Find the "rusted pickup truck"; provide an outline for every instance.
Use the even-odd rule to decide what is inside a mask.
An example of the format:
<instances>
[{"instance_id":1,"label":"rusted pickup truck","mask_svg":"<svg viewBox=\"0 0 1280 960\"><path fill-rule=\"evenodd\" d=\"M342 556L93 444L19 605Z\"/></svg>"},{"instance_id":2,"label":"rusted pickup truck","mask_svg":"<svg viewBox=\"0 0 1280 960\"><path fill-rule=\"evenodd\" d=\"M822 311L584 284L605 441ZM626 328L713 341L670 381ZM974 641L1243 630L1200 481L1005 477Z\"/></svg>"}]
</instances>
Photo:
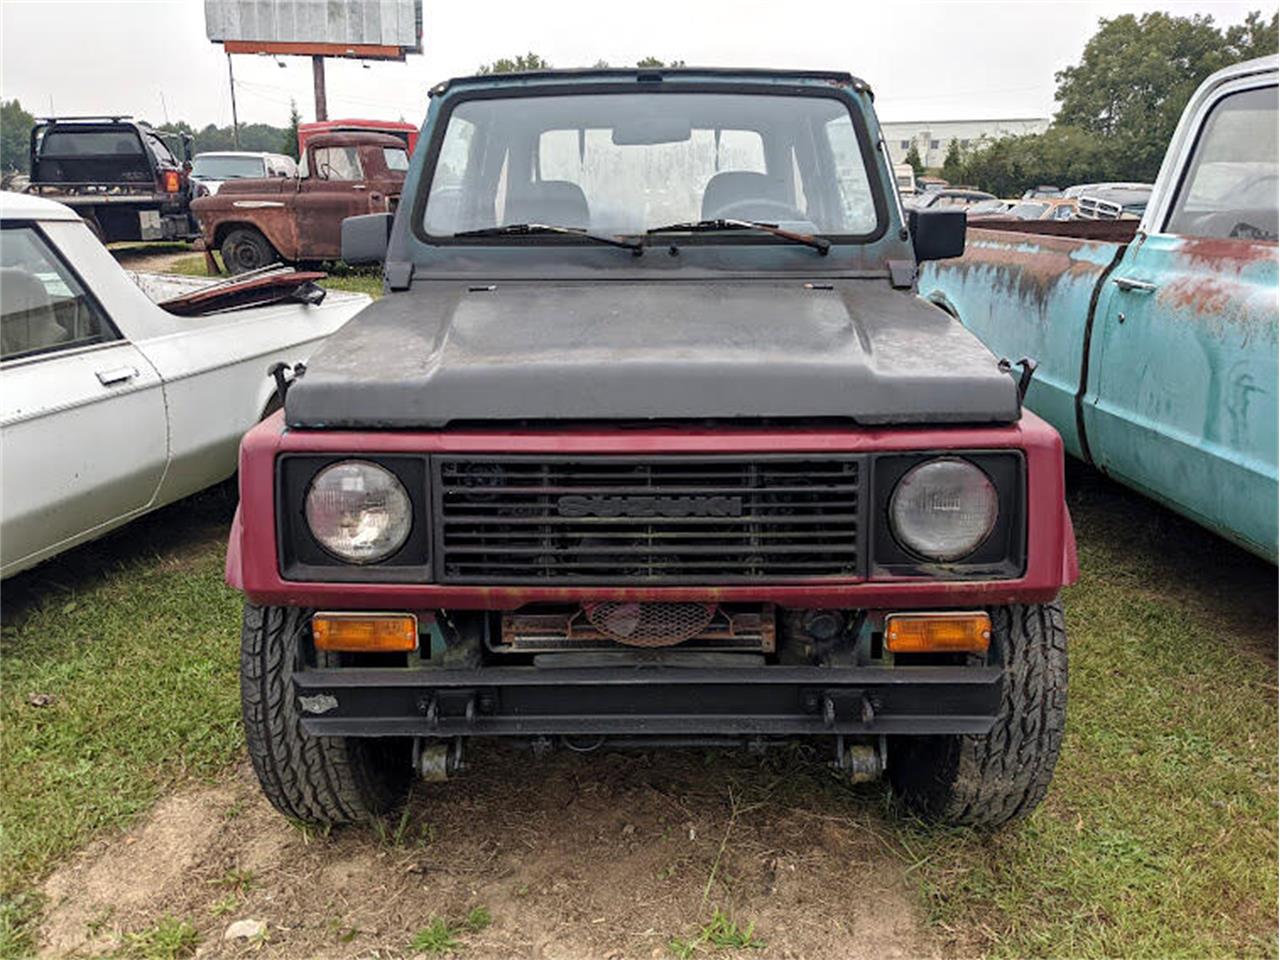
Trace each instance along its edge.
<instances>
[{"instance_id":1,"label":"rusted pickup truck","mask_svg":"<svg viewBox=\"0 0 1280 960\"><path fill-rule=\"evenodd\" d=\"M192 203L192 210L199 224L207 256L218 249L227 272L238 273L257 269L275 262L295 263L339 259L341 223L348 216L395 211L408 166L408 153L404 141L392 135L363 132L324 134L309 138L297 177L247 179L226 183L215 196L201 197Z\"/></svg>"},{"instance_id":2,"label":"rusted pickup truck","mask_svg":"<svg viewBox=\"0 0 1280 960\"><path fill-rule=\"evenodd\" d=\"M971 230L964 257L923 266L920 294L954 315L1000 356L1035 358L1040 365L1026 397L1028 406L1059 429L1068 452L1274 563L1277 551L1277 57L1232 66L1208 78L1188 103L1141 220L991 225Z\"/></svg>"}]
</instances>

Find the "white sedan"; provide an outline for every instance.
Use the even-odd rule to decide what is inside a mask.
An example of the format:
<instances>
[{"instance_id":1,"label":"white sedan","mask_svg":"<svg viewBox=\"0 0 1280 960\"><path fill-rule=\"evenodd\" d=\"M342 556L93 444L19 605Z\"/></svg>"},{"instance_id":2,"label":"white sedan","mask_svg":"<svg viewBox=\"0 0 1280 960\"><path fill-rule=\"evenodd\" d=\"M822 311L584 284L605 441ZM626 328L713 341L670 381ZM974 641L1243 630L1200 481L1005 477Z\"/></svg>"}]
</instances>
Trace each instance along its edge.
<instances>
[{"instance_id":1,"label":"white sedan","mask_svg":"<svg viewBox=\"0 0 1280 960\"><path fill-rule=\"evenodd\" d=\"M4 192L0 203L0 578L12 575L142 515L228 478L235 472L239 438L275 406L275 386L266 372L274 363L302 363L323 340L371 301L367 296L330 290L320 303L277 302L264 306L236 306L235 296L202 280L132 275L124 271L74 211L60 203ZM206 297L217 313L180 316L170 310L200 311L189 302L192 292ZM188 304L165 309L155 303L186 294Z\"/></svg>"}]
</instances>

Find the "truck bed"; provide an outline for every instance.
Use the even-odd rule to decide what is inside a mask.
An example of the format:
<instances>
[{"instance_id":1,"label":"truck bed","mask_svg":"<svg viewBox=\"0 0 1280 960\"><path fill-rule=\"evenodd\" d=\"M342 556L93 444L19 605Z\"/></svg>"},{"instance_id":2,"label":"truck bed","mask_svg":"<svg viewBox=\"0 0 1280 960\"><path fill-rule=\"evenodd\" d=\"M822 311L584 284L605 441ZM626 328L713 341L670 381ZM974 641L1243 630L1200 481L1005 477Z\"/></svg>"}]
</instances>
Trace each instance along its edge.
<instances>
[{"instance_id":1,"label":"truck bed","mask_svg":"<svg viewBox=\"0 0 1280 960\"><path fill-rule=\"evenodd\" d=\"M968 231L969 237L979 231L1006 233L1023 233L1041 236L1065 237L1085 240L1127 243L1134 238L1139 220L1115 220L1031 221L1015 219L991 218L972 221Z\"/></svg>"}]
</instances>

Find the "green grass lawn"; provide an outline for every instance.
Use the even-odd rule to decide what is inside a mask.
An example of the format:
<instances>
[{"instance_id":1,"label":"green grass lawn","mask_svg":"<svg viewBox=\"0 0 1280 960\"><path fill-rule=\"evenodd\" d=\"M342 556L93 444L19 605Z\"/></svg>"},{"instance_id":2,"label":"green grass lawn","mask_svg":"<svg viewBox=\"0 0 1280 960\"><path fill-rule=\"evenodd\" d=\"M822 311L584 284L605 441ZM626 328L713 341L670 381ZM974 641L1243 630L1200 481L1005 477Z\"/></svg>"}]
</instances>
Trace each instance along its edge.
<instances>
[{"instance_id":1,"label":"green grass lawn","mask_svg":"<svg viewBox=\"0 0 1280 960\"><path fill-rule=\"evenodd\" d=\"M1276 570L1086 471L1074 470L1070 485L1083 577L1066 595L1071 664L1069 720L1061 761L1047 801L1028 822L996 834L932 828L882 817L883 791L841 791L831 799L832 811L872 818L900 849L934 926L959 955L1028 956L1266 957L1276 955L1277 843ZM126 825L175 784L216 775L241 754L237 681L239 597L222 584L222 558L233 493L224 487L177 505L5 583L0 646L4 680L0 698L0 956L21 955L40 905L33 891L55 863L99 832Z\"/></svg>"},{"instance_id":2,"label":"green grass lawn","mask_svg":"<svg viewBox=\"0 0 1280 960\"><path fill-rule=\"evenodd\" d=\"M5 582L0 647L3 676L0 713L0 957L24 955L24 929L39 907L33 889L51 865L101 830L125 825L176 783L219 774L242 750L237 687L239 597L221 582L226 531L234 505L234 493L226 485L161 511L99 541ZM39 707L41 694L53 699Z\"/></svg>"}]
</instances>

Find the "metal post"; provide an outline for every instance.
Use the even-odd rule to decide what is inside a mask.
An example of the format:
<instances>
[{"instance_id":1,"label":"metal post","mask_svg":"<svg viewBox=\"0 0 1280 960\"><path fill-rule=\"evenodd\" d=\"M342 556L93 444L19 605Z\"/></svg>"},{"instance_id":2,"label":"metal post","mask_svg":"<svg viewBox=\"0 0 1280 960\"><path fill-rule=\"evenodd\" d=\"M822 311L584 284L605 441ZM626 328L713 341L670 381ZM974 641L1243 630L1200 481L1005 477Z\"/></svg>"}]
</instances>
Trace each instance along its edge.
<instances>
[{"instance_id":1,"label":"metal post","mask_svg":"<svg viewBox=\"0 0 1280 960\"><path fill-rule=\"evenodd\" d=\"M238 118L236 102L234 77L232 65L232 58L230 53L227 54L231 104L233 119L233 142L236 150L240 150L240 144L238 130Z\"/></svg>"},{"instance_id":2,"label":"metal post","mask_svg":"<svg viewBox=\"0 0 1280 960\"><path fill-rule=\"evenodd\" d=\"M325 84L325 77L324 56L313 56L313 72L316 121L323 121L328 120Z\"/></svg>"}]
</instances>

